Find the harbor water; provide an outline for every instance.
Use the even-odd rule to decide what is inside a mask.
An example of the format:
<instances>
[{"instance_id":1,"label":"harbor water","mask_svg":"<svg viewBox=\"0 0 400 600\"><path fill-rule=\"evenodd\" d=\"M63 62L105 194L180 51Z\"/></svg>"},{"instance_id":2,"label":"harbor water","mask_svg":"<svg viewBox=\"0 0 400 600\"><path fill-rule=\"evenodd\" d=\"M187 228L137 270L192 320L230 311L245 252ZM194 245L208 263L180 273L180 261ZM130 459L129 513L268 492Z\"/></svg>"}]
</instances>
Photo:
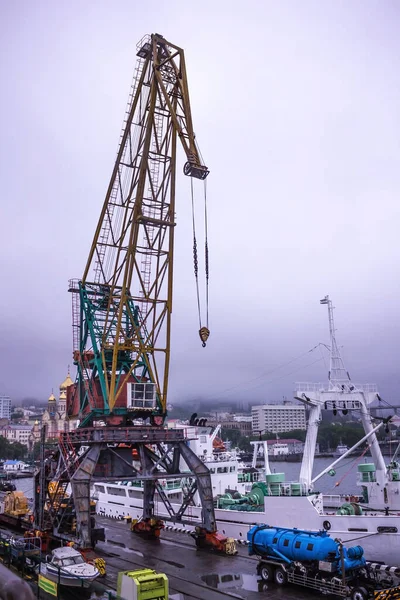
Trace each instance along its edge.
<instances>
[{"instance_id":1,"label":"harbor water","mask_svg":"<svg viewBox=\"0 0 400 600\"><path fill-rule=\"evenodd\" d=\"M334 467L335 475L324 474L314 485L314 490L327 494L356 494L359 490L356 484L357 478L357 465L366 462L371 462L371 457L354 457L345 459ZM292 463L284 461L270 462L270 468L272 472L279 473L285 473L285 477L286 481L297 481L299 477L300 471L301 463ZM334 462L335 458L315 458L313 472L313 477L315 477L326 468ZM391 461L388 456L387 462Z\"/></svg>"}]
</instances>

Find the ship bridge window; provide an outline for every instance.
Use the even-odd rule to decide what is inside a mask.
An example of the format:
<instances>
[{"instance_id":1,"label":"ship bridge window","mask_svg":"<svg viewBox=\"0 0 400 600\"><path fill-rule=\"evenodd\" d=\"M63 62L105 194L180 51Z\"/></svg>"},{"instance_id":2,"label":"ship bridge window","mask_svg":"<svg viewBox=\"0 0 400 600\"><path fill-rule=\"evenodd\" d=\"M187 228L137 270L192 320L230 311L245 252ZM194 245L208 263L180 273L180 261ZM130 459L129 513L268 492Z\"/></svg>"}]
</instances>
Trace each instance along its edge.
<instances>
[{"instance_id":1,"label":"ship bridge window","mask_svg":"<svg viewBox=\"0 0 400 600\"><path fill-rule=\"evenodd\" d=\"M312 551L314 547L314 544L310 543L307 545L307 550Z\"/></svg>"},{"instance_id":2,"label":"ship bridge window","mask_svg":"<svg viewBox=\"0 0 400 600\"><path fill-rule=\"evenodd\" d=\"M301 542L297 541L296 540L295 547L296 549L300 548L301 544Z\"/></svg>"},{"instance_id":3,"label":"ship bridge window","mask_svg":"<svg viewBox=\"0 0 400 600\"><path fill-rule=\"evenodd\" d=\"M283 544L286 548L289 544L289 539L285 539L284 542L284 544Z\"/></svg>"},{"instance_id":4,"label":"ship bridge window","mask_svg":"<svg viewBox=\"0 0 400 600\"><path fill-rule=\"evenodd\" d=\"M96 484L95 486L95 490L102 493L105 493L105 487L102 485Z\"/></svg>"},{"instance_id":5,"label":"ship bridge window","mask_svg":"<svg viewBox=\"0 0 400 600\"><path fill-rule=\"evenodd\" d=\"M116 488L107 487L107 492L111 495L122 496L126 497L126 491L124 488L118 487L120 488L114 487Z\"/></svg>"},{"instance_id":6,"label":"ship bridge window","mask_svg":"<svg viewBox=\"0 0 400 600\"><path fill-rule=\"evenodd\" d=\"M227 473L228 471L228 467L218 467L217 469L217 473Z\"/></svg>"},{"instance_id":7,"label":"ship bridge window","mask_svg":"<svg viewBox=\"0 0 400 600\"><path fill-rule=\"evenodd\" d=\"M215 474L215 468L211 468L209 469L210 473L211 474Z\"/></svg>"},{"instance_id":8,"label":"ship bridge window","mask_svg":"<svg viewBox=\"0 0 400 600\"><path fill-rule=\"evenodd\" d=\"M235 472L235 466L231 466L230 468L230 472Z\"/></svg>"}]
</instances>

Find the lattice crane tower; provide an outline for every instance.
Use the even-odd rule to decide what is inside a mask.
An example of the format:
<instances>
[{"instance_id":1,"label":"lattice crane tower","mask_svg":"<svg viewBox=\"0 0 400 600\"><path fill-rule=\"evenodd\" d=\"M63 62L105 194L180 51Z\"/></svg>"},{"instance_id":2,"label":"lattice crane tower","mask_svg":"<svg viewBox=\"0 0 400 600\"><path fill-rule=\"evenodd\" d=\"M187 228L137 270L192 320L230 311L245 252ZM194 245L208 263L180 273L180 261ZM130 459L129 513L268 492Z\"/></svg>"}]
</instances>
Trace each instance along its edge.
<instances>
[{"instance_id":1,"label":"lattice crane tower","mask_svg":"<svg viewBox=\"0 0 400 600\"><path fill-rule=\"evenodd\" d=\"M157 33L143 39L138 46L138 63L130 94L116 160L82 279L70 281L70 289L73 293L73 326L74 360L78 371L77 380L69 407L69 416L80 416L80 427L90 425L98 418L116 425L129 423L133 419L150 417L152 424L162 425L166 414L171 328L175 212L175 194L178 139L187 157L184 174L204 181L209 172L201 161L193 130L184 52ZM200 334L204 343L209 333L207 328L201 328Z\"/></svg>"}]
</instances>

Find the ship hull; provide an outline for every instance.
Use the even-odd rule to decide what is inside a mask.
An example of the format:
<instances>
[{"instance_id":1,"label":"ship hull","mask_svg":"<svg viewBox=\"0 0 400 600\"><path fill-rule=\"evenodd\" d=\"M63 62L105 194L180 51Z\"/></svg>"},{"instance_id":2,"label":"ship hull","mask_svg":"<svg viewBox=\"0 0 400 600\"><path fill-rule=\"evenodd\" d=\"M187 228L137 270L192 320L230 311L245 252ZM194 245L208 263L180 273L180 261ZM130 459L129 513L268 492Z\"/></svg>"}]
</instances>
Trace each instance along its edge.
<instances>
[{"instance_id":1,"label":"ship hull","mask_svg":"<svg viewBox=\"0 0 400 600\"><path fill-rule=\"evenodd\" d=\"M378 512L359 515L337 515L333 512L323 511L319 508L323 498L318 494L308 496L269 496L265 498L265 503L263 511L242 511L215 509L215 514L218 530L226 536L245 541L248 529L255 524L264 523L274 526L315 530L328 529L331 536L340 539L348 545L361 545L364 549L365 556L368 561L397 565L400 561L400 515L387 515ZM115 518L131 517L141 518L143 506L140 498L128 498L124 501L113 496L111 504L105 495L99 494L96 510L99 514ZM193 525L185 525L186 529L191 530L197 524L201 523L201 507L193 506L186 513L186 519L193 520ZM168 513L160 500L156 505L157 517L166 518ZM178 510L180 505L173 505L174 509ZM177 527L183 527L178 522Z\"/></svg>"}]
</instances>

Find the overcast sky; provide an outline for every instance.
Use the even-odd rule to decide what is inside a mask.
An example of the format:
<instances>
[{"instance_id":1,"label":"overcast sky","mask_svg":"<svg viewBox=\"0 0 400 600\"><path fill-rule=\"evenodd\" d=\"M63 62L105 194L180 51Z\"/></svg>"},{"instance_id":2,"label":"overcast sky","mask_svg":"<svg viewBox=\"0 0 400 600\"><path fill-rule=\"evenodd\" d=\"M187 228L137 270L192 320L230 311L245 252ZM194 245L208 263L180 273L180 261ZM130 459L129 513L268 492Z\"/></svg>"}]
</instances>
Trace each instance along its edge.
<instances>
[{"instance_id":1,"label":"overcast sky","mask_svg":"<svg viewBox=\"0 0 400 600\"><path fill-rule=\"evenodd\" d=\"M194 125L204 159L211 172L208 179L210 258L210 340L205 350L199 341L192 259L190 209L190 180L181 175L182 155L178 171L175 286L169 403L198 399L275 401L292 396L295 381L326 381L328 368L320 349L307 353L319 342L329 343L327 309L318 300L329 293L336 307L337 335L349 371L355 382L378 382L383 398L399 400L400 283L399 198L400 54L399 27L400 7L398 1L236 1L170 2L106 1L0 1L1 134L0 307L0 390L18 400L29 395L44 400L64 378L71 359L71 298L67 291L68 279L82 275L115 158L120 130L136 59L136 44L144 34L156 32L185 49Z\"/></svg>"}]
</instances>

